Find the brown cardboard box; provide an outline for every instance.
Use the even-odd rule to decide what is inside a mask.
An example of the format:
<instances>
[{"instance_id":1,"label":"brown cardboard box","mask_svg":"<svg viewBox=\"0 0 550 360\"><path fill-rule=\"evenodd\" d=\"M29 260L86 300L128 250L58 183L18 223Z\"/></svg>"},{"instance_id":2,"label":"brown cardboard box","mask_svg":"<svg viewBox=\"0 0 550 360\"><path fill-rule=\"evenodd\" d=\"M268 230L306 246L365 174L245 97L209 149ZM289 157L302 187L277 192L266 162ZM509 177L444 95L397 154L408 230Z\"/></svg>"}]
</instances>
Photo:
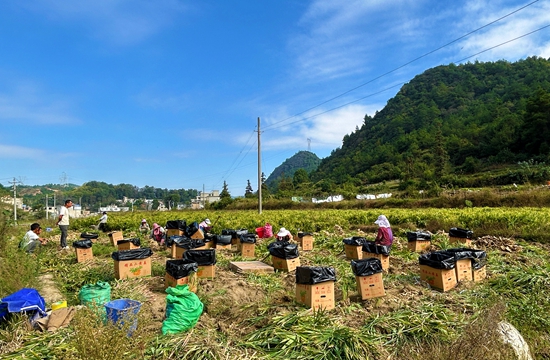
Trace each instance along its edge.
<instances>
[{"instance_id":1,"label":"brown cardboard box","mask_svg":"<svg viewBox=\"0 0 550 360\"><path fill-rule=\"evenodd\" d=\"M172 287L176 287L177 285L181 285L188 284L189 288L189 290L196 293L197 289L197 285L198 281L196 272L190 272L189 276L178 279L176 279L168 273L165 274L165 288Z\"/></svg>"},{"instance_id":2,"label":"brown cardboard box","mask_svg":"<svg viewBox=\"0 0 550 360\"><path fill-rule=\"evenodd\" d=\"M431 245L431 240L418 240L414 241L409 241L408 244L408 248L410 251L417 252L421 252L429 249Z\"/></svg>"},{"instance_id":3,"label":"brown cardboard box","mask_svg":"<svg viewBox=\"0 0 550 360\"><path fill-rule=\"evenodd\" d=\"M472 241L471 239L454 237L449 237L450 244L451 243L459 243L464 245L467 247L471 246Z\"/></svg>"},{"instance_id":4,"label":"brown cardboard box","mask_svg":"<svg viewBox=\"0 0 550 360\"><path fill-rule=\"evenodd\" d=\"M357 260L362 259L362 254L363 256L362 249L362 245L359 246L344 244L346 258L350 260Z\"/></svg>"},{"instance_id":5,"label":"brown cardboard box","mask_svg":"<svg viewBox=\"0 0 550 360\"><path fill-rule=\"evenodd\" d=\"M171 253L171 257L174 259L182 259L184 253L187 249L184 248L176 245L175 243L172 244ZM192 249L195 250L206 250L207 248L207 246L206 245Z\"/></svg>"},{"instance_id":6,"label":"brown cardboard box","mask_svg":"<svg viewBox=\"0 0 550 360\"><path fill-rule=\"evenodd\" d=\"M190 236L191 239L204 239L204 233L202 229L198 229L195 233Z\"/></svg>"},{"instance_id":7,"label":"brown cardboard box","mask_svg":"<svg viewBox=\"0 0 550 360\"><path fill-rule=\"evenodd\" d=\"M249 243L239 243L238 248L240 253L243 258L254 258L255 256L255 244Z\"/></svg>"},{"instance_id":8,"label":"brown cardboard box","mask_svg":"<svg viewBox=\"0 0 550 360\"><path fill-rule=\"evenodd\" d=\"M115 271L115 275L116 279L122 279L149 276L151 275L151 258L144 258L146 259L128 260L120 261L114 260Z\"/></svg>"},{"instance_id":9,"label":"brown cardboard box","mask_svg":"<svg viewBox=\"0 0 550 360\"><path fill-rule=\"evenodd\" d=\"M231 244L223 245L219 244L215 244L215 248L218 250L231 250L232 246Z\"/></svg>"},{"instance_id":10,"label":"brown cardboard box","mask_svg":"<svg viewBox=\"0 0 550 360\"><path fill-rule=\"evenodd\" d=\"M123 240L123 235L122 231L114 231L108 234L112 244L116 247L117 245L117 241L122 240Z\"/></svg>"},{"instance_id":11,"label":"brown cardboard box","mask_svg":"<svg viewBox=\"0 0 550 360\"><path fill-rule=\"evenodd\" d=\"M130 241L120 243L120 239L118 242L117 240L117 246L119 251L124 250L128 250L140 248L140 246L137 246Z\"/></svg>"},{"instance_id":12,"label":"brown cardboard box","mask_svg":"<svg viewBox=\"0 0 550 360\"><path fill-rule=\"evenodd\" d=\"M295 270L297 266L300 266L300 258L288 259L283 259L273 256L271 256L272 262L274 269L290 272Z\"/></svg>"},{"instance_id":13,"label":"brown cardboard box","mask_svg":"<svg viewBox=\"0 0 550 360\"><path fill-rule=\"evenodd\" d=\"M382 267L382 268L385 272L389 270L389 255L378 254L366 252L362 252L362 259L372 258L376 258L380 260Z\"/></svg>"},{"instance_id":14,"label":"brown cardboard box","mask_svg":"<svg viewBox=\"0 0 550 360\"><path fill-rule=\"evenodd\" d=\"M335 308L335 302L334 281L326 281L314 285L296 284L296 301L309 307L315 310L319 309L330 310Z\"/></svg>"},{"instance_id":15,"label":"brown cardboard box","mask_svg":"<svg viewBox=\"0 0 550 360\"><path fill-rule=\"evenodd\" d=\"M383 283L383 278L382 273L372 275L368 276L356 276L356 281L359 294L362 300L379 297L385 296L385 291Z\"/></svg>"},{"instance_id":16,"label":"brown cardboard box","mask_svg":"<svg viewBox=\"0 0 550 360\"><path fill-rule=\"evenodd\" d=\"M456 268L455 266L457 280L458 282L465 281L471 281L473 280L473 276L471 263L471 259L462 259L456 261Z\"/></svg>"},{"instance_id":17,"label":"brown cardboard box","mask_svg":"<svg viewBox=\"0 0 550 360\"><path fill-rule=\"evenodd\" d=\"M237 245L237 247L240 242L240 238L236 237L238 238L232 238L231 244L233 245Z\"/></svg>"},{"instance_id":18,"label":"brown cardboard box","mask_svg":"<svg viewBox=\"0 0 550 360\"><path fill-rule=\"evenodd\" d=\"M478 282L484 280L486 277L486 266L484 266L481 268L476 270L472 268L472 274L473 280L474 282Z\"/></svg>"},{"instance_id":19,"label":"brown cardboard box","mask_svg":"<svg viewBox=\"0 0 550 360\"><path fill-rule=\"evenodd\" d=\"M75 248L76 252L76 257L78 263L93 259L93 252L91 247L89 248L84 249L80 248Z\"/></svg>"},{"instance_id":20,"label":"brown cardboard box","mask_svg":"<svg viewBox=\"0 0 550 360\"><path fill-rule=\"evenodd\" d=\"M200 278L211 278L211 279L215 277L215 265L200 265L199 267L198 265L197 276Z\"/></svg>"},{"instance_id":21,"label":"brown cardboard box","mask_svg":"<svg viewBox=\"0 0 550 360\"><path fill-rule=\"evenodd\" d=\"M457 285L456 274L455 269L438 269L432 268L426 265L420 265L420 276L421 280L425 281L432 287L445 292L453 288Z\"/></svg>"},{"instance_id":22,"label":"brown cardboard box","mask_svg":"<svg viewBox=\"0 0 550 360\"><path fill-rule=\"evenodd\" d=\"M314 240L313 236L309 235L306 235L301 238L297 238L299 239L298 241L303 251L309 251L313 250L313 244Z\"/></svg>"},{"instance_id":23,"label":"brown cardboard box","mask_svg":"<svg viewBox=\"0 0 550 360\"><path fill-rule=\"evenodd\" d=\"M166 229L166 238L169 238L171 236L183 236L183 231L178 229Z\"/></svg>"}]
</instances>

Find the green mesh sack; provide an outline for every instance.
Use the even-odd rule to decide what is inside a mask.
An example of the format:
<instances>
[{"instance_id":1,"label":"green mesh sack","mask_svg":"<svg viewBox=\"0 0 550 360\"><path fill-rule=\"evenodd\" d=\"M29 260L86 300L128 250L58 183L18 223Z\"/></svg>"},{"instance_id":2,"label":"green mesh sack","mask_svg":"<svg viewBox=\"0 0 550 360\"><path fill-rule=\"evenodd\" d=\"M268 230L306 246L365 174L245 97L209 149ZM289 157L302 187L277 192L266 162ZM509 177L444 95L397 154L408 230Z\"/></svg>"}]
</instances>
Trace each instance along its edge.
<instances>
[{"instance_id":1,"label":"green mesh sack","mask_svg":"<svg viewBox=\"0 0 550 360\"><path fill-rule=\"evenodd\" d=\"M111 287L109 283L100 281L95 284L88 284L83 286L80 291L78 295L81 304L86 306L97 311L102 315L106 314L105 313L105 309L103 305L111 300Z\"/></svg>"},{"instance_id":2,"label":"green mesh sack","mask_svg":"<svg viewBox=\"0 0 550 360\"><path fill-rule=\"evenodd\" d=\"M174 334L190 330L195 326L203 310L203 304L195 293L191 292L187 285L179 285L175 287L168 287L166 290L167 294L166 301L166 318L163 323L162 328L162 332L164 335L169 334Z\"/></svg>"}]
</instances>

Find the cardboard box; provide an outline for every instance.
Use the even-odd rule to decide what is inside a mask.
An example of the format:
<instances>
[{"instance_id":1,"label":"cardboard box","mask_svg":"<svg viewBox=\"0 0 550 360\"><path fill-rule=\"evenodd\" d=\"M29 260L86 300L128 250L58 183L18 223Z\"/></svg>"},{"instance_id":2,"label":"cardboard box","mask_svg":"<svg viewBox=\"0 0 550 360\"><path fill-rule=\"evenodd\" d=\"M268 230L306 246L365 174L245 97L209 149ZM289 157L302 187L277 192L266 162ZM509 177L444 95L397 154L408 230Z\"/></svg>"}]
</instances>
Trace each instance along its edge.
<instances>
[{"instance_id":1,"label":"cardboard box","mask_svg":"<svg viewBox=\"0 0 550 360\"><path fill-rule=\"evenodd\" d=\"M178 279L176 279L171 275L168 273L165 274L165 289L169 287L175 287L178 285L183 285L188 284L189 288L189 290L196 293L197 289L197 285L198 281L196 272L190 272L189 276Z\"/></svg>"},{"instance_id":2,"label":"cardboard box","mask_svg":"<svg viewBox=\"0 0 550 360\"><path fill-rule=\"evenodd\" d=\"M119 251L123 250L127 250L136 249L140 248L140 246L137 246L130 241L126 241L128 242L121 243L117 242L117 246Z\"/></svg>"},{"instance_id":3,"label":"cardboard box","mask_svg":"<svg viewBox=\"0 0 550 360\"><path fill-rule=\"evenodd\" d=\"M298 241L303 251L309 251L313 250L313 244L314 240L313 236L309 235L306 235L301 238L297 238L300 240Z\"/></svg>"},{"instance_id":4,"label":"cardboard box","mask_svg":"<svg viewBox=\"0 0 550 360\"><path fill-rule=\"evenodd\" d=\"M204 239L204 233L202 229L198 229L195 233L190 236L191 239Z\"/></svg>"},{"instance_id":5,"label":"cardboard box","mask_svg":"<svg viewBox=\"0 0 550 360\"><path fill-rule=\"evenodd\" d=\"M481 268L476 270L472 268L472 274L473 280L474 282L478 282L484 280L486 277L486 266L484 266Z\"/></svg>"},{"instance_id":6,"label":"cardboard box","mask_svg":"<svg viewBox=\"0 0 550 360\"><path fill-rule=\"evenodd\" d=\"M445 292L453 288L457 285L456 273L455 269L438 269L432 268L426 265L420 265L420 276L421 280L425 281L432 287Z\"/></svg>"},{"instance_id":7,"label":"cardboard box","mask_svg":"<svg viewBox=\"0 0 550 360\"><path fill-rule=\"evenodd\" d=\"M114 260L115 272L115 278L118 279L134 278L138 277L151 276L151 258L144 258L146 259L128 260L120 261Z\"/></svg>"},{"instance_id":8,"label":"cardboard box","mask_svg":"<svg viewBox=\"0 0 550 360\"><path fill-rule=\"evenodd\" d=\"M380 260L382 267L382 268L385 272L389 270L389 255L378 254L366 252L362 252L362 259L372 258L376 258Z\"/></svg>"},{"instance_id":9,"label":"cardboard box","mask_svg":"<svg viewBox=\"0 0 550 360\"><path fill-rule=\"evenodd\" d=\"M232 238L231 243L233 245L238 245L240 242L240 238L236 237L238 238Z\"/></svg>"},{"instance_id":10,"label":"cardboard box","mask_svg":"<svg viewBox=\"0 0 550 360\"><path fill-rule=\"evenodd\" d=\"M283 259L273 256L271 256L272 262L274 269L290 272L295 270L297 266L300 266L300 258L288 259Z\"/></svg>"},{"instance_id":11,"label":"cardboard box","mask_svg":"<svg viewBox=\"0 0 550 360\"><path fill-rule=\"evenodd\" d=\"M363 254L362 253L362 245L359 246L344 244L345 254L347 259L352 260L357 260L362 259Z\"/></svg>"},{"instance_id":12,"label":"cardboard box","mask_svg":"<svg viewBox=\"0 0 550 360\"><path fill-rule=\"evenodd\" d=\"M465 281L471 281L473 280L473 276L471 263L471 259L462 259L456 261L456 268L455 266L457 280L458 282Z\"/></svg>"},{"instance_id":13,"label":"cardboard box","mask_svg":"<svg viewBox=\"0 0 550 360\"><path fill-rule=\"evenodd\" d=\"M183 236L184 234L182 230L176 229L166 229L166 238L169 238L171 236Z\"/></svg>"},{"instance_id":14,"label":"cardboard box","mask_svg":"<svg viewBox=\"0 0 550 360\"><path fill-rule=\"evenodd\" d=\"M255 256L255 244L247 243L239 243L239 244L238 248L240 253L243 258L254 258Z\"/></svg>"},{"instance_id":15,"label":"cardboard box","mask_svg":"<svg viewBox=\"0 0 550 360\"><path fill-rule=\"evenodd\" d=\"M315 310L319 309L330 310L335 308L335 292L334 281L326 281L314 285L296 284L296 301L309 307Z\"/></svg>"},{"instance_id":16,"label":"cardboard box","mask_svg":"<svg viewBox=\"0 0 550 360\"><path fill-rule=\"evenodd\" d=\"M379 297L385 296L385 291L383 283L383 278L382 273L372 275L368 276L356 276L357 290L358 288L359 295L362 300Z\"/></svg>"},{"instance_id":17,"label":"cardboard box","mask_svg":"<svg viewBox=\"0 0 550 360\"><path fill-rule=\"evenodd\" d=\"M77 262L82 262L93 259L93 252L91 247L89 248L84 249L80 248L75 248Z\"/></svg>"},{"instance_id":18,"label":"cardboard box","mask_svg":"<svg viewBox=\"0 0 550 360\"><path fill-rule=\"evenodd\" d=\"M431 240L418 240L414 241L409 241L408 244L408 249L411 251L416 252L420 252L424 251L429 250L429 249L431 245Z\"/></svg>"},{"instance_id":19,"label":"cardboard box","mask_svg":"<svg viewBox=\"0 0 550 360\"><path fill-rule=\"evenodd\" d=\"M472 242L472 240L467 238L449 237L450 244L451 243L459 243L465 245L465 247L467 247L471 246Z\"/></svg>"},{"instance_id":20,"label":"cardboard box","mask_svg":"<svg viewBox=\"0 0 550 360\"><path fill-rule=\"evenodd\" d=\"M215 265L200 265L199 267L198 265L197 276L200 278L211 278L211 279L215 277Z\"/></svg>"},{"instance_id":21,"label":"cardboard box","mask_svg":"<svg viewBox=\"0 0 550 360\"><path fill-rule=\"evenodd\" d=\"M219 244L215 244L215 249L220 250L231 250L232 246L231 244L223 245Z\"/></svg>"},{"instance_id":22,"label":"cardboard box","mask_svg":"<svg viewBox=\"0 0 550 360\"><path fill-rule=\"evenodd\" d=\"M205 242L204 248L207 249L211 249L215 248L215 244L214 241L207 241L209 242Z\"/></svg>"},{"instance_id":23,"label":"cardboard box","mask_svg":"<svg viewBox=\"0 0 550 360\"><path fill-rule=\"evenodd\" d=\"M116 247L117 245L117 241L122 240L123 240L123 235L122 231L114 231L108 234L112 244Z\"/></svg>"},{"instance_id":24,"label":"cardboard box","mask_svg":"<svg viewBox=\"0 0 550 360\"><path fill-rule=\"evenodd\" d=\"M171 249L171 257L174 259L182 259L184 253L187 249L184 248L176 245L177 244L173 243ZM208 249L206 245L192 249L195 250L206 250Z\"/></svg>"}]
</instances>

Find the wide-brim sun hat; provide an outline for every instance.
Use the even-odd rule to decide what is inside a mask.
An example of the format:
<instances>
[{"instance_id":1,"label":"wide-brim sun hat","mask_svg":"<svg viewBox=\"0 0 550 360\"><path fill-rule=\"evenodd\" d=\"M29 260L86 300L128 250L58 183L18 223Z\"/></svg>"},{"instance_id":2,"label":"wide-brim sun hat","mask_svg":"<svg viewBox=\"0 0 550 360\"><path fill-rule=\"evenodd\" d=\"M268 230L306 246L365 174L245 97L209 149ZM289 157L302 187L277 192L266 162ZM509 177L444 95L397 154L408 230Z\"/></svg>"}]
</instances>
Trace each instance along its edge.
<instances>
[{"instance_id":1,"label":"wide-brim sun hat","mask_svg":"<svg viewBox=\"0 0 550 360\"><path fill-rule=\"evenodd\" d=\"M207 218L206 220L205 218L205 223L209 225L211 224L211 221Z\"/></svg>"},{"instance_id":2,"label":"wide-brim sun hat","mask_svg":"<svg viewBox=\"0 0 550 360\"><path fill-rule=\"evenodd\" d=\"M282 227L277 234L278 237L283 237L289 235L290 235L290 233L286 228Z\"/></svg>"}]
</instances>

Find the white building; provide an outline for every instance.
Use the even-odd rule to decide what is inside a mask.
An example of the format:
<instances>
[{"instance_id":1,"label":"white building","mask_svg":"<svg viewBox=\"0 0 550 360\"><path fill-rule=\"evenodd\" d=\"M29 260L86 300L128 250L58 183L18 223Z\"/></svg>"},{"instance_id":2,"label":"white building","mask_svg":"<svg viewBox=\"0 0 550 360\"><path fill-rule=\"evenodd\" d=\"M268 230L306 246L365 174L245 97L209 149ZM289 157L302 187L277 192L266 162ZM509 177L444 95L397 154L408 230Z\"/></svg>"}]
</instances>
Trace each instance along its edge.
<instances>
[{"instance_id":1,"label":"white building","mask_svg":"<svg viewBox=\"0 0 550 360\"><path fill-rule=\"evenodd\" d=\"M191 200L191 208L194 209L200 209L204 208L204 205L208 203L212 203L220 200L220 194L219 190L214 190L211 192L199 192L199 194L196 198Z\"/></svg>"}]
</instances>

